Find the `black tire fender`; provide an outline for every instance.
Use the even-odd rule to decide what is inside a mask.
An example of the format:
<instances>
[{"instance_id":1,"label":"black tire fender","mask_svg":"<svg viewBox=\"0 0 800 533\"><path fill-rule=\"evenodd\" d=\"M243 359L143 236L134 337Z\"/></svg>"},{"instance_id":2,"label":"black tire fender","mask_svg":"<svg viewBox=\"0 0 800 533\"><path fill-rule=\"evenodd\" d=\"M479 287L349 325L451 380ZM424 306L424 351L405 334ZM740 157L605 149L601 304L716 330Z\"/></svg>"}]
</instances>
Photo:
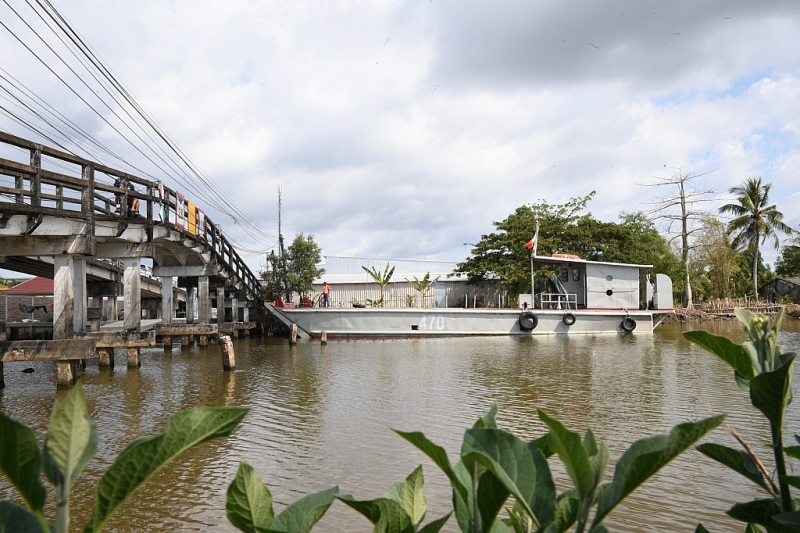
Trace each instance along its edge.
<instances>
[{"instance_id":1,"label":"black tire fender","mask_svg":"<svg viewBox=\"0 0 800 533\"><path fill-rule=\"evenodd\" d=\"M538 317L534 314L530 312L525 312L520 315L518 320L519 326L522 331L530 331L536 328L538 324Z\"/></svg>"},{"instance_id":2,"label":"black tire fender","mask_svg":"<svg viewBox=\"0 0 800 533\"><path fill-rule=\"evenodd\" d=\"M626 316L621 323L622 329L626 332L631 332L635 330L637 324L635 320L629 316Z\"/></svg>"},{"instance_id":3,"label":"black tire fender","mask_svg":"<svg viewBox=\"0 0 800 533\"><path fill-rule=\"evenodd\" d=\"M572 313L568 312L563 315L562 320L563 323L568 326L575 324L576 320L576 318Z\"/></svg>"}]
</instances>

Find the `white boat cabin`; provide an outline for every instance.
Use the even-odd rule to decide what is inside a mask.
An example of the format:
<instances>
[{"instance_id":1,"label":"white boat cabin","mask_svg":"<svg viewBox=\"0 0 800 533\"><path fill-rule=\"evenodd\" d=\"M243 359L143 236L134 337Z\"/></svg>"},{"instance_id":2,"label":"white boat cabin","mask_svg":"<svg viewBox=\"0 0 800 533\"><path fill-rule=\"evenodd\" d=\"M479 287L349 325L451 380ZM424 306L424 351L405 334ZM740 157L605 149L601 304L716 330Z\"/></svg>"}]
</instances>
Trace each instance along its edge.
<instances>
[{"instance_id":1,"label":"white boat cabin","mask_svg":"<svg viewBox=\"0 0 800 533\"><path fill-rule=\"evenodd\" d=\"M599 310L634 309L644 309L669 311L673 310L672 291L672 283L669 277L663 274L651 275L652 265L641 265L581 260L576 256L564 254L555 254L551 257L537 256L533 258L534 265L545 265L557 271L543 280L540 274L536 285L543 289L536 293L532 301L531 294L519 294L519 307L546 309L595 309Z\"/></svg>"}]
</instances>

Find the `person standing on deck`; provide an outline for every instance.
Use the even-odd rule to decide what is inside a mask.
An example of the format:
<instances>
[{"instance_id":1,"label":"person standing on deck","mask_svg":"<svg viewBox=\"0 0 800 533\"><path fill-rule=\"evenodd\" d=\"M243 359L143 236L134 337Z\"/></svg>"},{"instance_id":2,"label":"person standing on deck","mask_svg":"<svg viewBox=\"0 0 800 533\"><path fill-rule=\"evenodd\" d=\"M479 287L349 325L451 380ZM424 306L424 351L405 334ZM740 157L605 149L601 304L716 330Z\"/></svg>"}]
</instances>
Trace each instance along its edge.
<instances>
[{"instance_id":1,"label":"person standing on deck","mask_svg":"<svg viewBox=\"0 0 800 533\"><path fill-rule=\"evenodd\" d=\"M329 292L330 294L330 286L326 283L328 282L323 282L322 291L323 303L323 307L330 307Z\"/></svg>"}]
</instances>

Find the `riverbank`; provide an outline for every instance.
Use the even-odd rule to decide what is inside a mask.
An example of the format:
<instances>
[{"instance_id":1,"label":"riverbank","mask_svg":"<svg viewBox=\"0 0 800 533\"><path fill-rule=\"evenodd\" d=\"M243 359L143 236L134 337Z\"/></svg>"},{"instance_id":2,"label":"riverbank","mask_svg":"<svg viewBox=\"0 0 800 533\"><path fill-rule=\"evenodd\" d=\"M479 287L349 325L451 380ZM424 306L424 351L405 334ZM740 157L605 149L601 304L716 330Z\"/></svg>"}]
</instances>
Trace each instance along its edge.
<instances>
[{"instance_id":1,"label":"riverbank","mask_svg":"<svg viewBox=\"0 0 800 533\"><path fill-rule=\"evenodd\" d=\"M698 322L705 321L728 320L736 319L732 313L710 313L697 308L687 309L682 307L676 306L674 315L670 315L664 322ZM800 320L800 305L796 304L789 304L784 307L786 307L785 316Z\"/></svg>"}]
</instances>

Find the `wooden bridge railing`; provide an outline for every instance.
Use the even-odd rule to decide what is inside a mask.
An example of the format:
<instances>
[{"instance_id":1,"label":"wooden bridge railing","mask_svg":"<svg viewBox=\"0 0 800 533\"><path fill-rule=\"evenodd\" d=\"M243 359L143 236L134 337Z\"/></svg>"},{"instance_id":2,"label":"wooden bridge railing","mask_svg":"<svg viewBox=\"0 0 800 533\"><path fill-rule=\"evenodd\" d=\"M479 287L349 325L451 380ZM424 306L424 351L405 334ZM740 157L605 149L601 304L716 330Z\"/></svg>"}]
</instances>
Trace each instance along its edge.
<instances>
[{"instance_id":1,"label":"wooden bridge railing","mask_svg":"<svg viewBox=\"0 0 800 533\"><path fill-rule=\"evenodd\" d=\"M218 263L240 281L251 298L259 299L260 282L223 234L221 227L206 217L200 208L191 213L195 217L194 228L189 225L190 215L187 211L188 203L180 193L156 182L87 160L54 148L35 143L0 131L0 144L16 147L30 152L29 165L0 157L0 175L13 178L13 187L0 182L0 228L5 226L11 215L27 215L26 234L32 234L46 215L87 221L86 231L93 235L95 222L106 221L166 226L209 248ZM145 208L145 213L131 216L127 208L130 198L138 198ZM75 175L53 171L60 167Z\"/></svg>"}]
</instances>

